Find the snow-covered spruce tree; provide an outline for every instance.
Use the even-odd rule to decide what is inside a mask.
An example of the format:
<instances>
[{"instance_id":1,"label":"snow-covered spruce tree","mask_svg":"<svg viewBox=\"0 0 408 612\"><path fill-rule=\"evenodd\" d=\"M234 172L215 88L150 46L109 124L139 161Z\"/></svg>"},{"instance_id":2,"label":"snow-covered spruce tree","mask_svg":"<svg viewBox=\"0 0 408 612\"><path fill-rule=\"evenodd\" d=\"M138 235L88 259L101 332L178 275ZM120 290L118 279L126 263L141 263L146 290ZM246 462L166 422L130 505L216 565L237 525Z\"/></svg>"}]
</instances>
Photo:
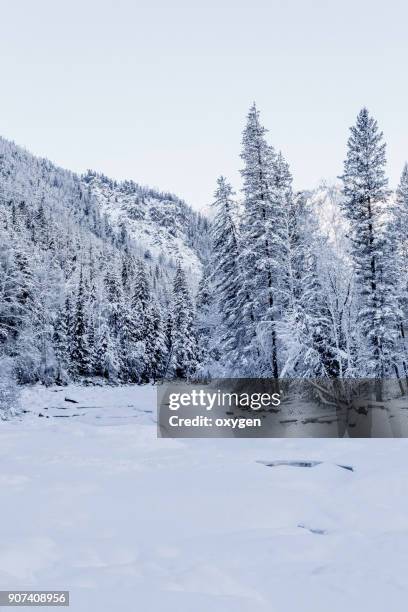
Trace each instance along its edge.
<instances>
[{"instance_id":1,"label":"snow-covered spruce tree","mask_svg":"<svg viewBox=\"0 0 408 612\"><path fill-rule=\"evenodd\" d=\"M405 163L401 176L400 182L396 191L396 211L398 214L399 231L401 232L400 243L404 244L404 248L408 250L408 174L408 163ZM407 258L408 260L408 254L405 254Z\"/></svg>"},{"instance_id":2,"label":"snow-covered spruce tree","mask_svg":"<svg viewBox=\"0 0 408 612\"><path fill-rule=\"evenodd\" d=\"M316 252L305 252L304 273L301 286L301 294L298 304L300 318L302 322L306 349L302 366L307 368L307 377L322 377L337 378L339 373L339 366L337 358L335 340L333 336L332 320L327 297L320 279L321 275L318 267Z\"/></svg>"},{"instance_id":3,"label":"snow-covered spruce tree","mask_svg":"<svg viewBox=\"0 0 408 612\"><path fill-rule=\"evenodd\" d=\"M406 338L407 333L408 305L408 164L405 164L402 172L401 179L395 194L394 204L390 212L389 225L389 240L387 245L388 251L395 259L397 272L395 280L398 287L397 292L398 301L400 308L398 327L398 351L401 357L401 361L406 383L408 390L408 350Z\"/></svg>"},{"instance_id":4,"label":"snow-covered spruce tree","mask_svg":"<svg viewBox=\"0 0 408 612\"><path fill-rule=\"evenodd\" d=\"M239 368L240 358L240 350L243 344L244 322L241 315L243 296L240 291L242 285L238 260L239 256L239 241L237 229L237 217L236 204L233 198L234 194L231 186L222 175L217 182L217 188L213 205L215 214L211 228L211 241L212 249L210 263L211 273L207 278L207 282L212 284L211 292L217 309L219 322L217 326L213 325L213 340L214 350L218 356L225 373L230 375ZM206 321L208 319L211 300L207 299L206 310ZM202 278L204 283L206 278Z\"/></svg>"},{"instance_id":5,"label":"snow-covered spruce tree","mask_svg":"<svg viewBox=\"0 0 408 612\"><path fill-rule=\"evenodd\" d=\"M351 253L354 269L356 290L358 301L356 315L357 349L357 359L358 375L376 379L376 398L381 401L382 393L382 380L387 376L398 375L398 347L397 328L400 315L398 306L395 255L390 248L393 241L392 233L394 225L387 221L386 204L390 194L385 173L386 158L382 132L378 131L377 123L369 114L367 109L363 108L358 115L356 125L351 128L343 176L344 210L351 226Z\"/></svg>"},{"instance_id":6,"label":"snow-covered spruce tree","mask_svg":"<svg viewBox=\"0 0 408 612\"><path fill-rule=\"evenodd\" d=\"M196 311L196 323L198 350L198 360L201 368L206 367L210 358L211 342L213 334L213 327L214 323L212 315L214 308L214 303L215 299L213 285L210 276L210 265L204 265L201 277L199 283L195 299Z\"/></svg>"},{"instance_id":7,"label":"snow-covered spruce tree","mask_svg":"<svg viewBox=\"0 0 408 612\"><path fill-rule=\"evenodd\" d=\"M14 370L14 364L12 359L0 354L0 421L9 418L18 412L20 408L19 397L19 390L16 381Z\"/></svg>"},{"instance_id":8,"label":"snow-covered spruce tree","mask_svg":"<svg viewBox=\"0 0 408 612\"><path fill-rule=\"evenodd\" d=\"M147 324L146 317L148 316L151 299L151 292L149 282L147 277L146 268L142 260L137 260L136 269L133 294L132 293L131 305L133 317L137 331L139 341L145 339L147 331Z\"/></svg>"},{"instance_id":9,"label":"snow-covered spruce tree","mask_svg":"<svg viewBox=\"0 0 408 612\"><path fill-rule=\"evenodd\" d=\"M302 205L301 199L296 222L291 235L291 289L290 300L282 320L278 325L279 333L284 346L285 362L280 375L307 378L337 377L339 373L339 363L337 357L337 349L333 327L333 319L328 296L322 281L322 271L318 264L318 241L316 240L317 228L309 212ZM312 227L315 233L311 233Z\"/></svg>"},{"instance_id":10,"label":"snow-covered spruce tree","mask_svg":"<svg viewBox=\"0 0 408 612\"><path fill-rule=\"evenodd\" d=\"M122 282L124 290L130 290L135 275L136 265L135 259L129 248L125 248L125 251L122 258L122 267L121 272Z\"/></svg>"},{"instance_id":11,"label":"snow-covered spruce tree","mask_svg":"<svg viewBox=\"0 0 408 612\"><path fill-rule=\"evenodd\" d=\"M116 383L120 374L121 366L121 362L118 354L117 345L111 335L109 326L107 322L103 321L99 329L98 337L96 338L95 349L95 360L96 374L105 378Z\"/></svg>"},{"instance_id":12,"label":"snow-covered spruce tree","mask_svg":"<svg viewBox=\"0 0 408 612\"><path fill-rule=\"evenodd\" d=\"M273 174L274 184L274 194L278 201L278 208L280 215L280 223L279 225L281 233L280 250L282 256L280 281L277 285L276 292L282 315L290 308L294 290L294 277L300 273L295 266L299 263L295 261L296 255L294 240L296 240L296 227L299 222L298 217L300 211L297 201L294 196L292 186L293 179L290 170L289 166L281 152L278 152L274 161L274 170Z\"/></svg>"},{"instance_id":13,"label":"snow-covered spruce tree","mask_svg":"<svg viewBox=\"0 0 408 612\"><path fill-rule=\"evenodd\" d=\"M0 347L10 343L15 340L22 323L22 308L19 298L21 278L15 263L14 252L11 241L6 233L5 229L0 227Z\"/></svg>"},{"instance_id":14,"label":"snow-covered spruce tree","mask_svg":"<svg viewBox=\"0 0 408 612\"><path fill-rule=\"evenodd\" d=\"M215 292L209 263L203 267L203 272L199 282L198 288L195 301L196 307L196 319L195 324L197 335L197 342L198 350L197 357L198 361L197 376L204 380L209 378L215 362L219 360L220 354L219 350L220 318L216 302Z\"/></svg>"},{"instance_id":15,"label":"snow-covered spruce tree","mask_svg":"<svg viewBox=\"0 0 408 612\"><path fill-rule=\"evenodd\" d=\"M400 297L404 313L404 327L406 327L406 321L408 317L408 166L407 162L404 166L399 185L396 191L395 206L394 210L395 214L395 230L398 237L398 252L400 268Z\"/></svg>"},{"instance_id":16,"label":"snow-covered spruce tree","mask_svg":"<svg viewBox=\"0 0 408 612\"><path fill-rule=\"evenodd\" d=\"M150 376L155 383L163 374L167 356L167 350L165 332L163 322L163 317L160 306L154 300L151 306L151 327L152 347L150 353Z\"/></svg>"},{"instance_id":17,"label":"snow-covered spruce tree","mask_svg":"<svg viewBox=\"0 0 408 612\"><path fill-rule=\"evenodd\" d=\"M238 332L241 344L238 350L240 354L242 372L250 376L271 376L275 378L279 376L280 360L276 324L280 314L280 293L281 281L285 274L283 268L286 260L285 247L285 207L287 203L275 181L276 154L266 141L266 130L260 123L259 112L254 104L249 111L247 124L243 134L243 150L241 156L245 165L241 172L243 177L244 209L241 227L241 246L239 259L242 287L239 297L243 304L242 317Z\"/></svg>"},{"instance_id":18,"label":"snow-covered spruce tree","mask_svg":"<svg viewBox=\"0 0 408 612\"><path fill-rule=\"evenodd\" d=\"M109 328L111 337L116 341L119 336L122 322L123 300L123 294L121 282L117 269L113 266L107 269L104 281L105 293L106 300L105 305L105 313Z\"/></svg>"},{"instance_id":19,"label":"snow-covered spruce tree","mask_svg":"<svg viewBox=\"0 0 408 612\"><path fill-rule=\"evenodd\" d=\"M140 373L134 358L134 347L136 340L136 331L131 309L130 305L125 298L122 310L121 319L120 341L119 345L121 369L121 379L125 382L139 382L139 377Z\"/></svg>"},{"instance_id":20,"label":"snow-covered spruce tree","mask_svg":"<svg viewBox=\"0 0 408 612\"><path fill-rule=\"evenodd\" d=\"M168 362L164 374L177 378L190 378L196 370L197 364L197 342L195 326L195 317L194 308L187 283L186 277L179 260L177 267L173 285L173 291L171 308L172 316L171 333Z\"/></svg>"},{"instance_id":21,"label":"snow-covered spruce tree","mask_svg":"<svg viewBox=\"0 0 408 612\"><path fill-rule=\"evenodd\" d=\"M33 325L35 342L39 350L40 358L38 372L39 381L47 385L51 384L55 381L57 374L57 367L53 345L54 319L53 314L57 309L60 303L60 288L62 284L62 275L60 269L51 263L47 269L40 268L37 272L34 296Z\"/></svg>"},{"instance_id":22,"label":"snow-covered spruce tree","mask_svg":"<svg viewBox=\"0 0 408 612\"><path fill-rule=\"evenodd\" d=\"M169 304L163 326L166 355L163 371L163 376L164 378L168 376L170 371L170 362L172 354L172 347L173 325L173 318L171 310Z\"/></svg>"},{"instance_id":23,"label":"snow-covered spruce tree","mask_svg":"<svg viewBox=\"0 0 408 612\"><path fill-rule=\"evenodd\" d=\"M63 314L64 320L63 325L65 330L67 342L68 360L70 364L69 371L71 371L71 365L70 361L73 350L74 326L74 305L72 300L71 295L68 294L65 299L63 310Z\"/></svg>"},{"instance_id":24,"label":"snow-covered spruce tree","mask_svg":"<svg viewBox=\"0 0 408 612\"><path fill-rule=\"evenodd\" d=\"M88 342L89 356L89 372L91 375L95 375L96 365L96 346L95 325L95 321L94 316L92 311L90 311L88 322L87 336Z\"/></svg>"},{"instance_id":25,"label":"snow-covered spruce tree","mask_svg":"<svg viewBox=\"0 0 408 612\"><path fill-rule=\"evenodd\" d=\"M68 374L70 367L70 354L68 342L68 337L65 313L65 309L61 308L57 313L55 323L54 321L53 344L56 362L56 376L55 381L58 385L62 385L68 382L69 378Z\"/></svg>"},{"instance_id":26,"label":"snow-covered spruce tree","mask_svg":"<svg viewBox=\"0 0 408 612\"><path fill-rule=\"evenodd\" d=\"M14 254L14 260L18 275L18 286L17 299L20 306L20 312L27 314L33 311L34 293L34 271L28 255L23 245L18 244Z\"/></svg>"},{"instance_id":27,"label":"snow-covered spruce tree","mask_svg":"<svg viewBox=\"0 0 408 612\"><path fill-rule=\"evenodd\" d=\"M152 300L150 284L147 275L146 268L142 260L138 260L136 266L134 289L131 301L131 314L133 330L132 341L138 344L136 353L139 362L138 371L138 380L142 382L147 382L150 378L153 355L155 349L154 326L152 308Z\"/></svg>"},{"instance_id":28,"label":"snow-covered spruce tree","mask_svg":"<svg viewBox=\"0 0 408 612\"><path fill-rule=\"evenodd\" d=\"M73 327L72 351L71 356L71 361L75 372L80 375L89 375L91 368L91 357L88 340L87 331L87 314L85 288L83 272L81 268L79 283Z\"/></svg>"}]
</instances>

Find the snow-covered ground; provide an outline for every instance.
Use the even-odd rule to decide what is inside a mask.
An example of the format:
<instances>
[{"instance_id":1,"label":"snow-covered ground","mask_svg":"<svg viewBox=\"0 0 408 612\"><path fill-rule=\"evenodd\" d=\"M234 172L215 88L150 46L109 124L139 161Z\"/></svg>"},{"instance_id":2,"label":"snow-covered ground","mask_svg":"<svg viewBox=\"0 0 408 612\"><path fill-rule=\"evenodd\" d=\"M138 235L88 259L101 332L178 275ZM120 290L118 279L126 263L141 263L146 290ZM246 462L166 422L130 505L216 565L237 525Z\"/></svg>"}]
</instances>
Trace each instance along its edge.
<instances>
[{"instance_id":1,"label":"snow-covered ground","mask_svg":"<svg viewBox=\"0 0 408 612\"><path fill-rule=\"evenodd\" d=\"M24 407L34 410L19 420L0 423L0 589L66 589L71 591L71 609L75 612L323 612L403 612L408 596L408 439L210 439L174 440L157 438L155 419L155 388L147 387L45 389L37 386L24 392ZM264 465L275 460L315 460L323 463L310 467ZM345 470L336 464L352 465L355 471Z\"/></svg>"}]
</instances>

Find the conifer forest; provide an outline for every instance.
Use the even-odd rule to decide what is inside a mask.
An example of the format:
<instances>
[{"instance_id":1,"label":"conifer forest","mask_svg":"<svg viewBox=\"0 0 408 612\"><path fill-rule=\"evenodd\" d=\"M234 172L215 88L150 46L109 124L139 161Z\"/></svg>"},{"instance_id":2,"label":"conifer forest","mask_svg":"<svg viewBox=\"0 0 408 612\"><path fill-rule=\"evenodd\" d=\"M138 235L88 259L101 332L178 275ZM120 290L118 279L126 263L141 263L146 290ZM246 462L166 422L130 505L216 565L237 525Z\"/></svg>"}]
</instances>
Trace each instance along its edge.
<instances>
[{"instance_id":1,"label":"conifer forest","mask_svg":"<svg viewBox=\"0 0 408 612\"><path fill-rule=\"evenodd\" d=\"M0 139L0 319L1 403L10 407L19 386L35 383L65 385L71 382L123 384L156 382L165 379L205 380L212 377L319 378L396 378L402 390L407 390L408 358L406 341L408 309L408 165L402 168L400 184L392 191L387 179L385 139L374 117L363 107L345 139L343 167L338 169L338 181L331 185L324 183L314 190L294 191L290 167L281 152L276 149L255 104L249 110L242 136L240 190L234 191L227 177L220 176L214 186L214 197L208 214L199 213L174 195L153 190L130 181L118 182L91 170L80 176L35 156L6 139Z\"/></svg>"}]
</instances>

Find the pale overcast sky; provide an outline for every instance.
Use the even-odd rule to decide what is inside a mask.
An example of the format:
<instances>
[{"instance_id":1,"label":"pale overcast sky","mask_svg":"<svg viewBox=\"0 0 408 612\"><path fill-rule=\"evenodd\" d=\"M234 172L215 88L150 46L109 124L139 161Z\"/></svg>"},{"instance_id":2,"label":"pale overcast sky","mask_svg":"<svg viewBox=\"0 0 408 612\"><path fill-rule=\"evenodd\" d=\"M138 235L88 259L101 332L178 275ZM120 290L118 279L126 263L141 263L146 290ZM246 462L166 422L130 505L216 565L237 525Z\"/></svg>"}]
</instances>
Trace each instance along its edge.
<instances>
[{"instance_id":1,"label":"pale overcast sky","mask_svg":"<svg viewBox=\"0 0 408 612\"><path fill-rule=\"evenodd\" d=\"M407 73L408 7L403 0L283 0L149 0L0 0L0 134L63 166L80 172L91 167L116 178L131 178L139 182L175 192L199 209L211 201L217 175L224 174L239 188L241 134L249 105L256 99L272 143L282 150L290 163L297 188L312 188L322 179L332 180L341 172L348 130L361 106L366 105L376 117L388 143L389 176L394 186L408 155L408 88Z\"/></svg>"}]
</instances>

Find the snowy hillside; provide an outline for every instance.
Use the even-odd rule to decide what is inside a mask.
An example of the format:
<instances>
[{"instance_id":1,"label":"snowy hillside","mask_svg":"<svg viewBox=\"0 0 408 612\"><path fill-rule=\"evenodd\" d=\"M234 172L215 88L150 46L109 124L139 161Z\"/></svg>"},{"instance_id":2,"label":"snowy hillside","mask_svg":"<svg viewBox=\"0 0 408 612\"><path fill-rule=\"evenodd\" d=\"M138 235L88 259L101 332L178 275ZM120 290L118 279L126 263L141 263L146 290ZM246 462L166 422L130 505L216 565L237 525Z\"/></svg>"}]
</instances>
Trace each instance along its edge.
<instances>
[{"instance_id":1,"label":"snowy hillside","mask_svg":"<svg viewBox=\"0 0 408 612\"><path fill-rule=\"evenodd\" d=\"M127 181L120 183L109 179L103 175L89 171L81 178L100 206L101 212L106 215L113 227L118 228L125 227L128 234L140 250L148 253L175 261L181 259L187 272L195 279L199 278L201 274L201 265L200 256L206 247L203 241L200 242L200 234L207 233L208 225L206 219L197 214L181 200L169 193L162 193L140 186L132 181Z\"/></svg>"},{"instance_id":2,"label":"snowy hillside","mask_svg":"<svg viewBox=\"0 0 408 612\"><path fill-rule=\"evenodd\" d=\"M208 248L208 221L176 197L127 182L120 184L91 172L83 177L57 167L48 160L38 158L11 142L0 138L0 368L7 362L8 378L16 378L20 383L43 382L65 382L86 376L100 376L116 382L148 380L172 371L173 365L168 355L177 355L172 348L176 333L180 332L180 350L185 357L185 339L180 328L187 325L195 342L193 325L195 295ZM175 290L182 292L175 306ZM177 307L183 316L176 321ZM197 361L195 354L191 364Z\"/></svg>"},{"instance_id":3,"label":"snowy hillside","mask_svg":"<svg viewBox=\"0 0 408 612\"><path fill-rule=\"evenodd\" d=\"M180 258L186 270L197 281L201 274L201 261L205 256L208 249L208 220L174 195L143 187L132 181L119 183L104 176L90 171L81 177L72 172L58 167L48 160L36 157L24 149L7 140L0 137L0 196L9 199L26 199L34 205L42 201L47 205L49 200L55 210L60 210L65 218L69 212L83 212L78 218L82 225L88 225L89 208L96 209L96 214L108 221L113 231L119 234L124 226L137 250L165 261L174 262ZM88 206L83 206L85 199Z\"/></svg>"}]
</instances>

